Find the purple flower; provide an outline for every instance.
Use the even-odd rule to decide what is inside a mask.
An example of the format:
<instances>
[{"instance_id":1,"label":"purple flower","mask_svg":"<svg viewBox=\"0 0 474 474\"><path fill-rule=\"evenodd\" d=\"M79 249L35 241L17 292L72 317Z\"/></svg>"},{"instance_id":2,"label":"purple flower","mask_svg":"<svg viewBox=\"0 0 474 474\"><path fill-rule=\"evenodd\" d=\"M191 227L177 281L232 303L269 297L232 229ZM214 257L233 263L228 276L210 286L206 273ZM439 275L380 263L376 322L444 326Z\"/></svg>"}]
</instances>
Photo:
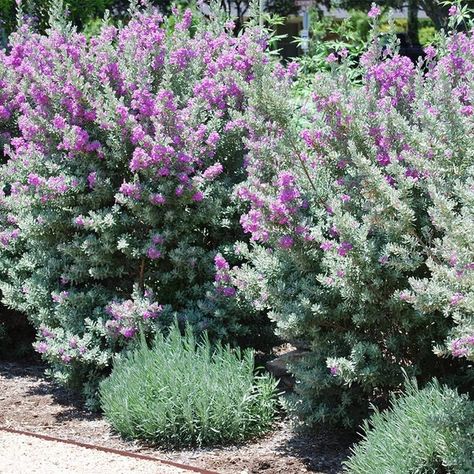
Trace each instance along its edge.
<instances>
[{"instance_id":1,"label":"purple flower","mask_svg":"<svg viewBox=\"0 0 474 474\"><path fill-rule=\"evenodd\" d=\"M161 205L165 203L166 201L166 199L162 194L158 193L150 196L150 203L156 205Z\"/></svg>"},{"instance_id":2,"label":"purple flower","mask_svg":"<svg viewBox=\"0 0 474 474\"><path fill-rule=\"evenodd\" d=\"M78 347L78 343L77 339L73 338L71 338L69 342L69 347L73 349L77 348Z\"/></svg>"},{"instance_id":3,"label":"purple flower","mask_svg":"<svg viewBox=\"0 0 474 474\"><path fill-rule=\"evenodd\" d=\"M368 13L368 17L370 18L374 18L378 17L381 13L381 9L374 3L373 3L371 8Z\"/></svg>"},{"instance_id":4,"label":"purple flower","mask_svg":"<svg viewBox=\"0 0 474 474\"><path fill-rule=\"evenodd\" d=\"M448 12L449 16L454 16L458 14L458 7L456 5L452 5L449 9Z\"/></svg>"},{"instance_id":5,"label":"purple flower","mask_svg":"<svg viewBox=\"0 0 474 474\"><path fill-rule=\"evenodd\" d=\"M141 188L139 184L131 183L124 182L121 186L119 190L124 196L129 197L130 197L137 200L141 199Z\"/></svg>"},{"instance_id":6,"label":"purple flower","mask_svg":"<svg viewBox=\"0 0 474 474\"><path fill-rule=\"evenodd\" d=\"M55 338L54 333L52 333L49 329L45 327L41 327L40 329L40 333L42 337L47 338Z\"/></svg>"},{"instance_id":7,"label":"purple flower","mask_svg":"<svg viewBox=\"0 0 474 474\"><path fill-rule=\"evenodd\" d=\"M209 136L206 142L209 145L213 147L215 147L220 139L220 136L218 132L214 131L209 135Z\"/></svg>"},{"instance_id":8,"label":"purple flower","mask_svg":"<svg viewBox=\"0 0 474 474\"><path fill-rule=\"evenodd\" d=\"M344 59L348 57L349 52L347 48L342 48L344 49L341 49L338 53L340 57Z\"/></svg>"},{"instance_id":9,"label":"purple flower","mask_svg":"<svg viewBox=\"0 0 474 474\"><path fill-rule=\"evenodd\" d=\"M217 254L214 259L215 267L219 270L227 270L229 269L229 265L225 258L220 254Z\"/></svg>"},{"instance_id":10,"label":"purple flower","mask_svg":"<svg viewBox=\"0 0 474 474\"><path fill-rule=\"evenodd\" d=\"M221 293L226 297L231 297L235 296L236 292L235 288L231 287L224 287L222 288L221 289Z\"/></svg>"},{"instance_id":11,"label":"purple flower","mask_svg":"<svg viewBox=\"0 0 474 474\"><path fill-rule=\"evenodd\" d=\"M87 179L89 187L92 189L95 187L97 178L97 174L96 172L92 172L88 175Z\"/></svg>"},{"instance_id":12,"label":"purple flower","mask_svg":"<svg viewBox=\"0 0 474 474\"><path fill-rule=\"evenodd\" d=\"M225 21L224 28L230 31L233 31L235 28L235 22L231 20Z\"/></svg>"},{"instance_id":13,"label":"purple flower","mask_svg":"<svg viewBox=\"0 0 474 474\"><path fill-rule=\"evenodd\" d=\"M52 293L52 300L57 303L63 303L69 296L69 292L67 291L63 291L58 294L56 293Z\"/></svg>"},{"instance_id":14,"label":"purple flower","mask_svg":"<svg viewBox=\"0 0 474 474\"><path fill-rule=\"evenodd\" d=\"M278 184L280 187L284 187L293 186L295 181L295 178L293 174L289 172L285 171L284 171L279 174L278 179Z\"/></svg>"},{"instance_id":15,"label":"purple flower","mask_svg":"<svg viewBox=\"0 0 474 474\"><path fill-rule=\"evenodd\" d=\"M380 152L382 153L378 153L376 158L378 162L381 166L386 166L391 163L390 156L385 152Z\"/></svg>"},{"instance_id":16,"label":"purple flower","mask_svg":"<svg viewBox=\"0 0 474 474\"><path fill-rule=\"evenodd\" d=\"M432 60L436 57L437 53L436 49L432 46L430 45L423 49L426 55L427 60Z\"/></svg>"},{"instance_id":17,"label":"purple flower","mask_svg":"<svg viewBox=\"0 0 474 474\"><path fill-rule=\"evenodd\" d=\"M284 249L288 249L292 247L294 243L294 241L292 237L288 235L285 235L279 239L279 246Z\"/></svg>"},{"instance_id":18,"label":"purple flower","mask_svg":"<svg viewBox=\"0 0 474 474\"><path fill-rule=\"evenodd\" d=\"M66 124L66 122L64 118L60 116L55 116L55 117L53 120L53 125L56 129L61 130L62 130L65 128Z\"/></svg>"},{"instance_id":19,"label":"purple flower","mask_svg":"<svg viewBox=\"0 0 474 474\"><path fill-rule=\"evenodd\" d=\"M36 351L41 354L45 354L48 351L49 347L47 343L44 342L40 342L35 345L35 347Z\"/></svg>"},{"instance_id":20,"label":"purple flower","mask_svg":"<svg viewBox=\"0 0 474 474\"><path fill-rule=\"evenodd\" d=\"M152 311L148 309L143 312L142 316L144 320L153 319L155 319L158 315L158 311Z\"/></svg>"},{"instance_id":21,"label":"purple flower","mask_svg":"<svg viewBox=\"0 0 474 474\"><path fill-rule=\"evenodd\" d=\"M133 153L132 159L130 162L130 170L134 172L148 168L152 163L151 157L141 148L136 148Z\"/></svg>"},{"instance_id":22,"label":"purple flower","mask_svg":"<svg viewBox=\"0 0 474 474\"><path fill-rule=\"evenodd\" d=\"M221 163L216 163L204 171L203 176L206 180L211 180L215 178L220 175L223 171L223 167Z\"/></svg>"},{"instance_id":23,"label":"purple flower","mask_svg":"<svg viewBox=\"0 0 474 474\"><path fill-rule=\"evenodd\" d=\"M124 327L119 331L124 337L129 339L130 338L135 337L133 336L137 333L137 329L133 327Z\"/></svg>"},{"instance_id":24,"label":"purple flower","mask_svg":"<svg viewBox=\"0 0 474 474\"><path fill-rule=\"evenodd\" d=\"M349 195L345 194L344 194L342 195L341 196L341 200L343 203L347 202L351 200L351 197Z\"/></svg>"},{"instance_id":25,"label":"purple flower","mask_svg":"<svg viewBox=\"0 0 474 474\"><path fill-rule=\"evenodd\" d=\"M150 259L155 260L160 258L161 256L162 255L160 250L153 246L152 246L147 249L147 255Z\"/></svg>"},{"instance_id":26,"label":"purple flower","mask_svg":"<svg viewBox=\"0 0 474 474\"><path fill-rule=\"evenodd\" d=\"M38 174L31 173L28 176L28 177L27 181L29 185L36 187L40 186L44 181L45 180L37 175Z\"/></svg>"},{"instance_id":27,"label":"purple flower","mask_svg":"<svg viewBox=\"0 0 474 474\"><path fill-rule=\"evenodd\" d=\"M453 306L457 305L464 299L464 295L460 293L456 292L458 293L454 293L452 297L451 296L450 304Z\"/></svg>"},{"instance_id":28,"label":"purple flower","mask_svg":"<svg viewBox=\"0 0 474 474\"><path fill-rule=\"evenodd\" d=\"M152 236L152 240L153 244L158 245L163 244L164 242L164 238L163 236L159 234L156 234Z\"/></svg>"},{"instance_id":29,"label":"purple flower","mask_svg":"<svg viewBox=\"0 0 474 474\"><path fill-rule=\"evenodd\" d=\"M401 292L399 296L400 300L406 302L410 302L411 298L410 294L406 292Z\"/></svg>"},{"instance_id":30,"label":"purple flower","mask_svg":"<svg viewBox=\"0 0 474 474\"><path fill-rule=\"evenodd\" d=\"M203 200L204 199L204 195L201 191L197 191L192 197L192 200L195 202L199 202Z\"/></svg>"},{"instance_id":31,"label":"purple flower","mask_svg":"<svg viewBox=\"0 0 474 474\"><path fill-rule=\"evenodd\" d=\"M338 254L341 256L346 256L349 251L353 249L353 247L351 243L345 241L343 242L342 242L338 248Z\"/></svg>"},{"instance_id":32,"label":"purple flower","mask_svg":"<svg viewBox=\"0 0 474 474\"><path fill-rule=\"evenodd\" d=\"M132 131L131 140L133 144L136 144L145 138L146 135L143 129L140 125L137 125Z\"/></svg>"},{"instance_id":33,"label":"purple flower","mask_svg":"<svg viewBox=\"0 0 474 474\"><path fill-rule=\"evenodd\" d=\"M320 247L324 252L331 250L333 247L333 243L329 241L324 241L326 242L321 243Z\"/></svg>"}]
</instances>

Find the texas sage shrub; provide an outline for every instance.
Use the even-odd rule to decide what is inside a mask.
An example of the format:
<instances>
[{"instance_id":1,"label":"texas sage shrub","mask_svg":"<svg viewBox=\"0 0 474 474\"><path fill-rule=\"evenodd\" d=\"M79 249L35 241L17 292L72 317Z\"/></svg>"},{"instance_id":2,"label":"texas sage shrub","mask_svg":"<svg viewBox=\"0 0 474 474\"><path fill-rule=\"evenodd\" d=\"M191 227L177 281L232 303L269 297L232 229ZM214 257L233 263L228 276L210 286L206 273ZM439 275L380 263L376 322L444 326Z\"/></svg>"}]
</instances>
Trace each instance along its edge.
<instances>
[{"instance_id":1,"label":"texas sage shrub","mask_svg":"<svg viewBox=\"0 0 474 474\"><path fill-rule=\"evenodd\" d=\"M189 9L171 24L155 10L136 11L127 26L117 27L105 23L99 35L89 40L56 14L46 35L37 34L27 24L11 36L11 48L2 57L2 64L10 73L15 102L19 103L18 132L5 149L9 159L0 171L4 185L1 198L3 222L1 289L5 303L29 315L39 333L36 347L61 380L80 383L93 379L108 365L112 355L127 345L141 325L148 334L171 322L176 314L199 330L208 330L211 337L231 340L252 334L257 340L269 326L225 285L225 278L214 281L216 268L232 263L232 243L242 235L238 222L240 204L231 202L230 189L245 177L242 166L244 154L243 132L237 117L245 109L250 91L274 70L266 52L265 34L253 26L237 38L229 33L234 24L213 22L194 24Z\"/></svg>"},{"instance_id":2,"label":"texas sage shrub","mask_svg":"<svg viewBox=\"0 0 474 474\"><path fill-rule=\"evenodd\" d=\"M332 72L316 74L304 99L292 102L282 99L290 93L268 90L263 100L256 96L246 114L249 131L246 182L237 186L236 197L250 206L240 219L244 230L254 242L237 248L248 263L231 272L231 284L257 308L268 311L280 335L308 351L291 367L297 379L291 406L307 424L326 422L354 425L367 415L370 401L386 404L389 392L403 384L403 369L422 383L434 376L462 376L468 368L466 357L472 357L474 300L474 195L473 191L474 163L473 133L474 35L467 33L451 33L438 48L428 47L426 62L417 66L397 53L396 41L384 45L376 38L360 60L361 85L354 83L351 65L346 63L344 50L330 57Z\"/></svg>"},{"instance_id":3,"label":"texas sage shrub","mask_svg":"<svg viewBox=\"0 0 474 474\"><path fill-rule=\"evenodd\" d=\"M220 344L212 346L207 336L198 341L189 326L183 337L176 324L167 336L159 334L150 349L143 341L140 347L118 358L111 375L100 384L101 405L105 415L117 432L126 438L140 439L166 446L206 445L220 443L242 441L268 431L273 423L277 408L276 381L269 375L255 375L254 356L252 350L233 350Z\"/></svg>"},{"instance_id":4,"label":"texas sage shrub","mask_svg":"<svg viewBox=\"0 0 474 474\"><path fill-rule=\"evenodd\" d=\"M3 163L4 156L3 151L4 146L9 143L9 141L15 129L15 115L18 105L17 101L15 99L16 93L15 85L13 82L9 68L5 65L5 55L4 51L0 49L0 150L2 153L0 157Z\"/></svg>"},{"instance_id":5,"label":"texas sage shrub","mask_svg":"<svg viewBox=\"0 0 474 474\"><path fill-rule=\"evenodd\" d=\"M413 382L408 385L405 394L397 399L393 399L389 410L375 413L364 425L363 439L353 448L351 457L345 462L346 472L354 474L364 474L370 472L376 474L399 474L425 472L445 472L457 474L472 472L474 468L473 418L474 414L473 402L465 396L461 396L454 390L441 385L435 381L420 390Z\"/></svg>"}]
</instances>

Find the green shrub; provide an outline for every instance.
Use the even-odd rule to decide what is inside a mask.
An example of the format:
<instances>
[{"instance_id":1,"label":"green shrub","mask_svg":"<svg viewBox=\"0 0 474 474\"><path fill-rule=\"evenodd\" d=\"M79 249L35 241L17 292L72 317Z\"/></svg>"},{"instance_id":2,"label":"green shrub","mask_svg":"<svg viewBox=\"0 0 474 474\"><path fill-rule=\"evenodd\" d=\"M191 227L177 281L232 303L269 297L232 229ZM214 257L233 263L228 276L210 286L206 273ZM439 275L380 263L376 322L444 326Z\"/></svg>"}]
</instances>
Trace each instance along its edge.
<instances>
[{"instance_id":1,"label":"green shrub","mask_svg":"<svg viewBox=\"0 0 474 474\"><path fill-rule=\"evenodd\" d=\"M0 17L3 27L8 34L15 30L17 19L17 5L21 4L22 12L32 17L35 25L40 31L44 31L48 28L49 10L53 4L53 0L27 0L20 2L13 0L0 0ZM115 2L111 0L81 0L80 2L72 0L63 0L62 5L67 8L69 20L81 29L92 19L102 16L107 9L113 7Z\"/></svg>"},{"instance_id":2,"label":"green shrub","mask_svg":"<svg viewBox=\"0 0 474 474\"><path fill-rule=\"evenodd\" d=\"M474 35L454 32L444 39L443 47L428 49L426 63L420 67L396 53L395 37L376 37L359 61L360 84L355 83L349 55L332 53L327 59L332 72L314 74L307 92L302 91L300 103L291 104L281 92L269 90L253 109L266 111L260 115L248 110L252 133L248 142L247 181L239 184L236 195L250 206L240 221L254 242L249 246L243 245L238 248L248 263L230 271L230 283L259 310L266 310L276 326L278 335L309 351L290 366L297 382L290 406L306 424L335 423L353 427L366 417L371 402L383 407L389 399L389 393L403 387L403 369L423 385L436 377L443 383L456 376L461 384L474 358L474 177L472 135L474 127L474 107L461 98L463 91L474 90ZM453 356L436 359L436 354ZM390 46L393 56L384 54Z\"/></svg>"},{"instance_id":3,"label":"green shrub","mask_svg":"<svg viewBox=\"0 0 474 474\"><path fill-rule=\"evenodd\" d=\"M473 404L464 396L460 396L456 391L440 385L436 380L420 391L415 385L409 384L405 396L393 401L391 410L375 413L369 421L365 423L363 441L354 448L352 457L345 463L348 472L355 474L386 474L433 473L431 472L470 473L474 472L474 453L473 430L474 411Z\"/></svg>"},{"instance_id":4,"label":"green shrub","mask_svg":"<svg viewBox=\"0 0 474 474\"><path fill-rule=\"evenodd\" d=\"M219 252L231 267L240 261L233 253L235 238L245 238L239 224L241 204L232 202L228 190L244 178L245 132L233 118L247 107L248 90L258 88L262 77L270 76L276 88L280 80L273 76L274 63L269 61L259 29L250 27L236 39L219 18L194 19L191 9L167 20L156 10L135 11L126 26L103 24L99 35L89 39L73 30L63 17L57 0L50 32L45 35L34 33L26 25L11 37L11 48L0 56L0 140L11 144L5 147L6 162L0 170L0 285L4 305L27 314L38 332L37 350L50 365L55 379L79 390L82 386L88 402L93 404L97 379L108 373L112 355L127 345L141 322L148 335L170 325L175 316L192 324L198 331L207 330L210 337L234 343L259 336L269 325L265 314L258 315L225 285L226 274L217 283L214 259Z\"/></svg>"},{"instance_id":5,"label":"green shrub","mask_svg":"<svg viewBox=\"0 0 474 474\"><path fill-rule=\"evenodd\" d=\"M437 36L436 35L436 30L434 26L428 26L420 28L419 33L419 40L421 45L426 46L433 43L435 40Z\"/></svg>"},{"instance_id":6,"label":"green shrub","mask_svg":"<svg viewBox=\"0 0 474 474\"><path fill-rule=\"evenodd\" d=\"M185 445L201 445L242 440L264 433L271 428L277 406L276 381L267 375L254 375L254 354L251 350L241 353L219 345L213 348L206 336L198 343L189 327L182 338L178 327L174 326L167 337L158 335L153 348L149 349L143 342L139 348L117 360L111 376L102 382L100 388L101 402L105 415L115 429L125 438L135 438L170 446Z\"/></svg>"}]
</instances>

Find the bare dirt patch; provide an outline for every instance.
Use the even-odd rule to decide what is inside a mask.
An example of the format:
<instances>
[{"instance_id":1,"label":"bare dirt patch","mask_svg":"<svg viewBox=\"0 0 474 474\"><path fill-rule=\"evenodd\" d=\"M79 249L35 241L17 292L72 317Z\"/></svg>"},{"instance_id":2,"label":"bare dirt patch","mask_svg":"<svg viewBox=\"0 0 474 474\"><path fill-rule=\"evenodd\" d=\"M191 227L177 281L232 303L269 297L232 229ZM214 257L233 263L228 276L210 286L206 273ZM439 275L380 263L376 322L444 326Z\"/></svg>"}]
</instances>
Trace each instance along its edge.
<instances>
[{"instance_id":1,"label":"bare dirt patch","mask_svg":"<svg viewBox=\"0 0 474 474\"><path fill-rule=\"evenodd\" d=\"M337 474L342 472L341 462L347 457L349 444L354 441L346 434L338 432L328 432L309 435L297 433L290 428L288 423L281 421L273 433L264 438L243 445L210 449L193 449L177 451L165 451L144 446L136 442L125 441L115 434L103 417L83 409L78 398L44 378L44 367L36 365L28 366L12 363L0 363L0 426L39 433L101 446L149 454L159 458L217 471L223 474L289 474L310 472L324 474Z\"/></svg>"}]
</instances>

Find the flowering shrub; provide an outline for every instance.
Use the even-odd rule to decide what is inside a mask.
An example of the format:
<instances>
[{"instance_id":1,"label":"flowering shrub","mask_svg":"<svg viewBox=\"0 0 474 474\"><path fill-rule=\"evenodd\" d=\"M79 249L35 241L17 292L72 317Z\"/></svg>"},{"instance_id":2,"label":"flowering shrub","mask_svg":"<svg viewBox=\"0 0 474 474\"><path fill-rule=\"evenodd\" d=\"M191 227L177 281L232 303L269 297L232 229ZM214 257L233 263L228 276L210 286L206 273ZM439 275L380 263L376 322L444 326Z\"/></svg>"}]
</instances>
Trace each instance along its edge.
<instances>
[{"instance_id":1,"label":"flowering shrub","mask_svg":"<svg viewBox=\"0 0 474 474\"><path fill-rule=\"evenodd\" d=\"M14 129L14 118L17 105L13 93L14 87L10 75L10 70L5 65L4 58L5 60L4 52L0 49L0 150L3 150L4 145L8 143L11 137L11 135Z\"/></svg>"},{"instance_id":2,"label":"flowering shrub","mask_svg":"<svg viewBox=\"0 0 474 474\"><path fill-rule=\"evenodd\" d=\"M239 248L250 263L231 272L227 286L233 285L259 309L267 309L280 335L309 350L292 369L298 380L293 406L309 424L323 421L355 425L367 412L369 400L386 402L388 392L403 383L402 369L424 381L435 375L454 374L466 367L464 357L472 357L474 257L473 129L474 39L471 33L452 34L437 51L430 47L424 69L399 56L393 46L382 47L376 39L361 59L361 86L351 83L344 61L330 73L317 75L305 101L293 104L284 101L280 90L268 101L278 105L280 111L249 109L248 118L251 128L248 146L247 181L237 187L237 198L249 204L249 210L240 218L244 230L255 244ZM434 347L437 353L451 350L454 357L435 360Z\"/></svg>"},{"instance_id":3,"label":"flowering shrub","mask_svg":"<svg viewBox=\"0 0 474 474\"><path fill-rule=\"evenodd\" d=\"M4 267L1 289L6 303L29 314L40 333L37 348L65 380L104 369L114 351L119 350L141 327L150 332L172 320L176 312L199 329L207 329L212 336L230 339L264 331L265 324L218 282L214 282L214 258L218 251L228 255L240 231L238 223L239 206L231 202L229 190L242 179L243 133L236 118L246 106L248 91L258 85L261 77L271 74L273 66L268 62L262 32L251 28L237 39L214 24L191 28L192 14L187 10L171 28L155 10L137 14L125 27L104 26L99 35L89 40L61 21L46 35L36 34L26 26L12 36L11 50L1 58L2 67L10 71L14 100L19 106L18 132L6 149L9 158L1 172L5 185L1 198L4 222L1 237Z\"/></svg>"}]
</instances>

